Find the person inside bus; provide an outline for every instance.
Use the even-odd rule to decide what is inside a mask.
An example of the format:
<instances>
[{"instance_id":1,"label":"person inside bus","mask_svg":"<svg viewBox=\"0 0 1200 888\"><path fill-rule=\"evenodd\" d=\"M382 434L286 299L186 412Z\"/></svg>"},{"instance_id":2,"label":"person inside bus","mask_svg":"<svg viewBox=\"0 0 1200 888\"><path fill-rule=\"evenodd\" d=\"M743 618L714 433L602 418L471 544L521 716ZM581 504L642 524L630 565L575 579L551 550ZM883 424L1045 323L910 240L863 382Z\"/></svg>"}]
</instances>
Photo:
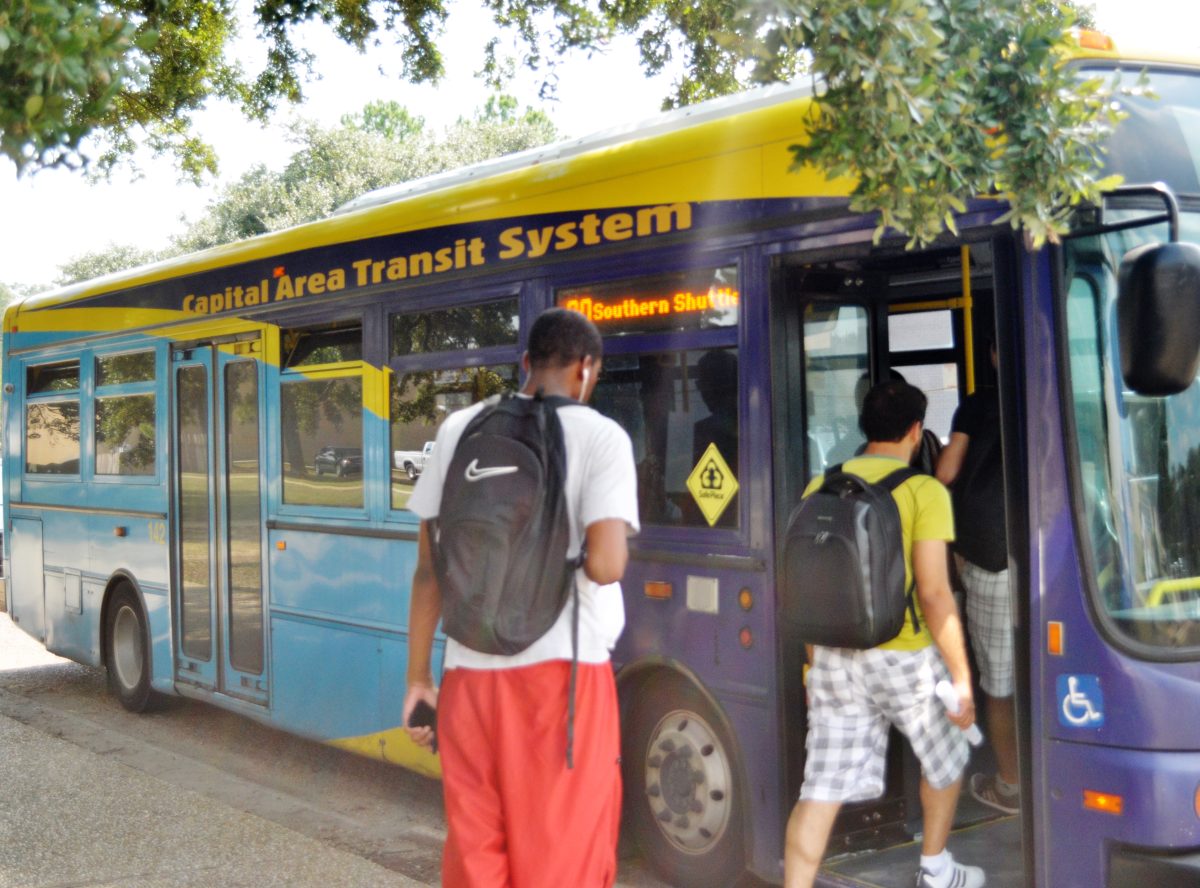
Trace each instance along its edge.
<instances>
[{"instance_id":1,"label":"person inside bus","mask_svg":"<svg viewBox=\"0 0 1200 888\"><path fill-rule=\"evenodd\" d=\"M431 524L439 515L446 475L464 428L487 402L453 413L438 430L435 448L412 493L408 507L420 517L418 560L412 583L407 689L401 717L406 726L420 702L437 710L436 726L406 727L415 743L431 749L436 733L441 759L447 828L440 883L448 888L494 888L498 886L612 886L616 877L616 850L621 804L619 715L610 652L625 624L620 582L628 556L626 537L639 529L632 441L619 424L586 406L601 371L602 338L593 324L578 312L552 307L535 319L522 361L527 379L520 394L529 397L540 391L580 402L558 408L566 459L564 490L571 532L570 553L587 549L578 580L578 647L572 642L573 607L565 607L552 627L528 648L510 656L477 652L447 637L440 694L432 678L431 651L443 603L431 551ZM572 768L567 763L568 704L573 651L578 651Z\"/></svg>"},{"instance_id":2,"label":"person inside bus","mask_svg":"<svg viewBox=\"0 0 1200 888\"><path fill-rule=\"evenodd\" d=\"M961 622L948 577L947 544L954 538L950 494L936 478L917 474L892 492L900 511L909 580L915 579L918 627L907 621L895 639L869 650L855 650L814 646L809 652L806 762L800 797L789 818L785 836L785 888L812 887L841 803L878 798L883 792L889 725L894 725L908 738L921 765L922 843L917 888L978 888L987 882L982 869L956 862L946 847L970 750L964 732L974 721L972 685ZM903 381L889 380L870 389L865 398L859 423L869 442L863 455L847 462L844 469L874 483L911 461L921 442L927 399L920 390ZM949 714L934 692L937 681L949 679L960 700L957 713ZM805 495L821 487L822 475L812 480Z\"/></svg>"},{"instance_id":3,"label":"person inside bus","mask_svg":"<svg viewBox=\"0 0 1200 888\"><path fill-rule=\"evenodd\" d=\"M990 741L997 760L996 775L972 774L969 786L971 794L982 803L1005 813L1018 813L1019 806L1017 750L1013 698L1014 689L1013 638L1007 564L1007 550L998 392L994 386L985 386L963 399L952 420L951 438L937 464L937 478L951 488L956 524L955 550L960 560L959 576L966 592L967 629L975 652ZM997 366L994 341L990 349L992 365Z\"/></svg>"},{"instance_id":4,"label":"person inside bus","mask_svg":"<svg viewBox=\"0 0 1200 888\"><path fill-rule=\"evenodd\" d=\"M922 439L911 461L911 466L926 474L933 475L943 446L940 438L932 429L924 428ZM863 454L867 446L866 442L848 436L841 442L836 443L829 459L824 465L832 465ZM870 377L865 372L856 382L854 397L857 411L860 416L867 392L870 387ZM907 381L903 374L893 368L888 371L890 380L903 382ZM846 452L847 442L853 443L854 439L858 441L854 447L852 456ZM840 452L841 459L832 458Z\"/></svg>"}]
</instances>

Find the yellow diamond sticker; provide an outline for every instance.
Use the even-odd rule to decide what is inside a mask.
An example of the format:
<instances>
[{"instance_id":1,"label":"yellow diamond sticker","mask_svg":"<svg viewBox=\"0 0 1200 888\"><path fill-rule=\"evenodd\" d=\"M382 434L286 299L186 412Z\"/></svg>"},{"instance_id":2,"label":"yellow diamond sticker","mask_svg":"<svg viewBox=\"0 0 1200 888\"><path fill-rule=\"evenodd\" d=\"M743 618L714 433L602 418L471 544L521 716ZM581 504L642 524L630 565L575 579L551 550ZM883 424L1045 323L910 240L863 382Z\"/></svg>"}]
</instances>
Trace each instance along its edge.
<instances>
[{"instance_id":1,"label":"yellow diamond sticker","mask_svg":"<svg viewBox=\"0 0 1200 888\"><path fill-rule=\"evenodd\" d=\"M686 484L702 513L710 526L714 525L735 495L739 487L738 483L732 471L714 443L710 443L688 478Z\"/></svg>"}]
</instances>

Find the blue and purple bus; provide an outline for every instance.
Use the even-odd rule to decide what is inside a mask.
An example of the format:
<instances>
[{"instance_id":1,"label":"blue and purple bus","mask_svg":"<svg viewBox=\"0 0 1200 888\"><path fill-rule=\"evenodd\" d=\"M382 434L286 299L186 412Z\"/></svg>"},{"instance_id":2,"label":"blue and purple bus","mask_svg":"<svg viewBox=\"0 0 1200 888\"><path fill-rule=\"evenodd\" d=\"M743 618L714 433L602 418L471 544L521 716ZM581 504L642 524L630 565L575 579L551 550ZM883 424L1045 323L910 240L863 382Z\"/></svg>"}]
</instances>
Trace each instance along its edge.
<instances>
[{"instance_id":1,"label":"blue and purple bus","mask_svg":"<svg viewBox=\"0 0 1200 888\"><path fill-rule=\"evenodd\" d=\"M1022 813L998 817L963 802L951 849L988 869L990 885L1050 888L1200 884L1200 400L1195 242L1200 242L1200 67L1181 61L1082 49L1071 63L1088 72L1146 74L1155 95L1122 97L1128 117L1110 141L1108 163L1127 185L1077 214L1061 244L1034 251L999 219L1005 206L979 199L956 219L957 234L919 251L890 236L873 242L875 219L848 210L849 182L788 168L812 99L806 89L772 88L669 113L642 126L548 147L366 195L322 221L32 297L7 308L3 331L4 569L10 618L53 652L107 669L111 690L127 709L144 710L166 694L201 699L305 736L436 776L437 759L412 745L400 728L409 586L416 556L417 520L405 507L424 455L446 413L519 384L519 359L530 320L551 304L584 311L605 334L605 368L592 405L623 423L635 445L642 526L624 583L628 626L614 654L623 714L627 826L663 878L686 888L732 885L745 870L779 881L785 820L798 791L804 756L803 650L776 622L781 528L808 478L859 447L856 391L897 371L930 394L929 426L944 437L959 398L984 382L999 385L1016 655ZM892 742L885 795L843 810L821 880L826 886L909 885L919 813L913 755Z\"/></svg>"}]
</instances>

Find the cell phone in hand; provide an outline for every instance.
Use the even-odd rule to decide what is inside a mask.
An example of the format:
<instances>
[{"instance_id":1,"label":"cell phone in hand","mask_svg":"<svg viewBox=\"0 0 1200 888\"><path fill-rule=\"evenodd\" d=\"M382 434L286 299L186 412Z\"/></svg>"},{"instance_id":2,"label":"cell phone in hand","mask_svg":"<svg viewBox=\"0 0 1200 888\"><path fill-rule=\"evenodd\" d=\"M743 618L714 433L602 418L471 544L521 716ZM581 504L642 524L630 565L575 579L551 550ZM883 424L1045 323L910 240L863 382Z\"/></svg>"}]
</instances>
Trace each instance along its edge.
<instances>
[{"instance_id":1,"label":"cell phone in hand","mask_svg":"<svg viewBox=\"0 0 1200 888\"><path fill-rule=\"evenodd\" d=\"M427 727L436 732L433 738L431 750L435 755L438 751L436 731L437 709L424 700L419 700L411 712L407 723L408 727Z\"/></svg>"},{"instance_id":2,"label":"cell phone in hand","mask_svg":"<svg viewBox=\"0 0 1200 888\"><path fill-rule=\"evenodd\" d=\"M419 700L410 714L407 724L410 727L427 727L436 730L437 713L436 709L424 700Z\"/></svg>"}]
</instances>

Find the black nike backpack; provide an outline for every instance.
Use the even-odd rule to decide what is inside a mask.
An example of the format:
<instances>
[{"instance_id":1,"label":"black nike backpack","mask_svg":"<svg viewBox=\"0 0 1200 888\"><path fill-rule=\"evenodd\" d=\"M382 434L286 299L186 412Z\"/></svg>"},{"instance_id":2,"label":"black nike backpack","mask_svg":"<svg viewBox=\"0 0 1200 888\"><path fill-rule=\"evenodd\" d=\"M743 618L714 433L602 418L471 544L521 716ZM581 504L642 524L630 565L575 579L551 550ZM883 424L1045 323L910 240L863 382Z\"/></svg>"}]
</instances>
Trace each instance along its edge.
<instances>
[{"instance_id":1,"label":"black nike backpack","mask_svg":"<svg viewBox=\"0 0 1200 888\"><path fill-rule=\"evenodd\" d=\"M513 655L526 649L552 627L569 598L575 564L567 559L569 526L564 489L566 467L564 442L557 407L577 403L566 398L538 396L530 398L507 394L494 398L468 423L456 447L446 475L440 508L431 539L434 565L441 592L444 633L470 649L488 654Z\"/></svg>"},{"instance_id":2,"label":"black nike backpack","mask_svg":"<svg viewBox=\"0 0 1200 888\"><path fill-rule=\"evenodd\" d=\"M912 589L906 583L903 534L898 507L891 493L903 482L920 473L910 468L900 468L875 484L845 471L839 463L826 473L820 487L799 503L789 518L785 537L781 617L788 637L810 644L867 650L892 639L902 630L906 614L911 614L914 630L918 625Z\"/></svg>"}]
</instances>

